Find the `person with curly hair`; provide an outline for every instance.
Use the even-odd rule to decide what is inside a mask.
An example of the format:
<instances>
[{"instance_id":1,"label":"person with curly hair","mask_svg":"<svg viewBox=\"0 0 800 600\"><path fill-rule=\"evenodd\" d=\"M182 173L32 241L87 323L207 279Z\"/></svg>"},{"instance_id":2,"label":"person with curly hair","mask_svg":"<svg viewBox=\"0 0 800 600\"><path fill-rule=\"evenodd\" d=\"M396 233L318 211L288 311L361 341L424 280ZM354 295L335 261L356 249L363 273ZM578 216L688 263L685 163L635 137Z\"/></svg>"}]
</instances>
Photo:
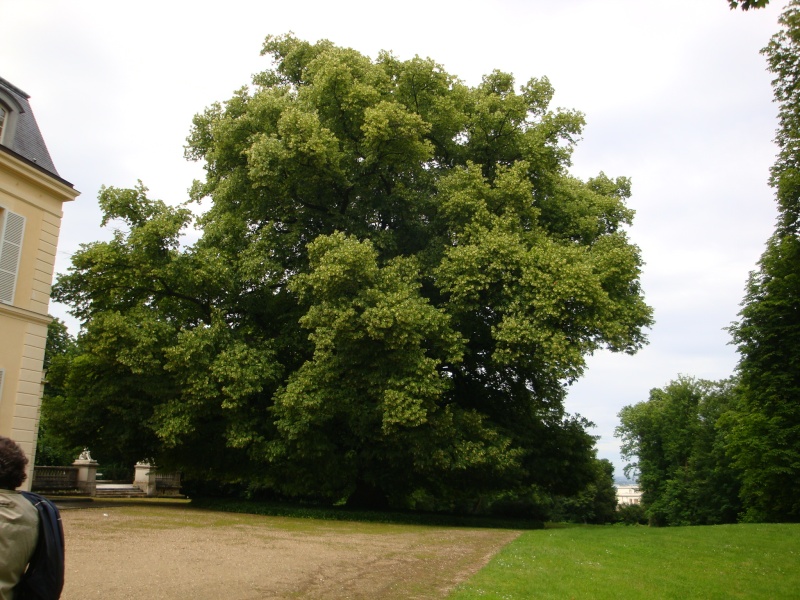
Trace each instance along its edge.
<instances>
[{"instance_id":1,"label":"person with curly hair","mask_svg":"<svg viewBox=\"0 0 800 600\"><path fill-rule=\"evenodd\" d=\"M10 438L0 436L0 600L13 600L13 589L25 571L36 547L38 536L39 519L37 509L16 490L25 480L27 476L25 471L28 460L23 450Z\"/></svg>"}]
</instances>

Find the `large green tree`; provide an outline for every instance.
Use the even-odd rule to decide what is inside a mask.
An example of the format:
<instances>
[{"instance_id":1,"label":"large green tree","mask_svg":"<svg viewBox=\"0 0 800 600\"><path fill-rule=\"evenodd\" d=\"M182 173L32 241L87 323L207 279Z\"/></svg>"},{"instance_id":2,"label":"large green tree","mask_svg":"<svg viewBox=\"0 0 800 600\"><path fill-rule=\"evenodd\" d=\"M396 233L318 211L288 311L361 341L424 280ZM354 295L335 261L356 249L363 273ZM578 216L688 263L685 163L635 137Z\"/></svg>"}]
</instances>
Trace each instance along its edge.
<instances>
[{"instance_id":1,"label":"large green tree","mask_svg":"<svg viewBox=\"0 0 800 600\"><path fill-rule=\"evenodd\" d=\"M742 388L742 403L728 421L732 427L730 453L744 473L742 492L748 518L756 520L800 520L800 96L800 2L793 0L781 16L781 29L763 51L768 59L769 69L775 76L773 87L779 108L778 157L771 174L771 183L776 190L779 214L776 228L759 263L759 268L750 275L739 321L730 328L741 357L738 370Z\"/></svg>"},{"instance_id":2,"label":"large green tree","mask_svg":"<svg viewBox=\"0 0 800 600\"><path fill-rule=\"evenodd\" d=\"M144 189L102 191L106 222L122 225L112 241L85 245L56 286L56 296L85 321L65 403L89 395L98 412L97 430L138 427L125 443L139 453L220 479L241 479L279 492L359 503L433 507L461 506L500 492L574 494L595 478L594 440L586 432L586 421L564 412L565 387L583 373L586 356L599 348L633 353L646 341L642 332L652 319L639 288L640 255L624 233L634 214L625 205L630 182L602 175L584 182L568 174L572 147L584 124L580 113L548 109L553 91L547 79L534 79L517 88L513 76L496 70L471 88L428 59L401 60L386 52L374 60L326 41L311 44L289 36L267 38L263 52L274 64L224 103L215 104L195 118L186 156L205 163L206 179L193 185L192 199L211 203L199 222L203 237L193 246L181 245L179 236L190 221L189 211L148 199Z\"/></svg>"},{"instance_id":3,"label":"large green tree","mask_svg":"<svg viewBox=\"0 0 800 600\"><path fill-rule=\"evenodd\" d=\"M735 403L735 387L732 381L712 382L681 377L662 388L652 389L648 401L624 407L619 414L620 422L616 435L621 438L621 451L624 458L633 461L624 469L627 475L636 477L643 494L643 503L651 523L659 525L692 525L736 522L741 508L738 495L740 484L739 474L726 455L726 431L717 426L721 418Z\"/></svg>"}]
</instances>

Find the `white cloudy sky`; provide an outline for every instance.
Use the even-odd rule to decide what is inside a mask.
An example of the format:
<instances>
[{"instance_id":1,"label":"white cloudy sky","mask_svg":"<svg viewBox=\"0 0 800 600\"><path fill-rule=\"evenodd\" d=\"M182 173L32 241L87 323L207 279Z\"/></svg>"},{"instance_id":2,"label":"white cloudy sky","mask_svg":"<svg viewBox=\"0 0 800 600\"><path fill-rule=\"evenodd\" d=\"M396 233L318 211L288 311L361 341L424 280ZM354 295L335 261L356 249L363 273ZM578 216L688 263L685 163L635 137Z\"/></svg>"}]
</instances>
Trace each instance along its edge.
<instances>
[{"instance_id":1,"label":"white cloudy sky","mask_svg":"<svg viewBox=\"0 0 800 600\"><path fill-rule=\"evenodd\" d=\"M471 85L494 68L512 72L519 82L546 74L556 89L555 105L584 111L588 124L574 157L573 173L584 178L599 173L632 177L636 218L630 233L646 261L642 284L656 319L649 346L633 357L601 353L591 358L587 374L570 392L568 407L597 423L600 456L613 460L621 476L622 463L613 433L620 407L646 399L651 388L662 386L681 373L714 380L730 376L738 358L723 328L736 318L747 274L755 266L775 219L774 200L766 179L776 151L772 143L776 123L769 78L760 50L777 28L777 17L787 0L773 0L767 10L732 13L724 0L407 0L399 4L350 0L278 2L185 0L121 2L102 0L0 0L0 75L30 94L33 108L57 169L83 194L65 209L56 270L65 271L78 244L103 238L96 198L100 185L131 187L141 178L153 196L181 203L193 178L202 176L201 167L183 160L183 146L193 115L215 101L226 99L269 63L259 55L264 36L292 31L305 40L329 39L374 57L380 49L392 50L398 57L430 56ZM64 306L52 305L52 314L67 319Z\"/></svg>"}]
</instances>

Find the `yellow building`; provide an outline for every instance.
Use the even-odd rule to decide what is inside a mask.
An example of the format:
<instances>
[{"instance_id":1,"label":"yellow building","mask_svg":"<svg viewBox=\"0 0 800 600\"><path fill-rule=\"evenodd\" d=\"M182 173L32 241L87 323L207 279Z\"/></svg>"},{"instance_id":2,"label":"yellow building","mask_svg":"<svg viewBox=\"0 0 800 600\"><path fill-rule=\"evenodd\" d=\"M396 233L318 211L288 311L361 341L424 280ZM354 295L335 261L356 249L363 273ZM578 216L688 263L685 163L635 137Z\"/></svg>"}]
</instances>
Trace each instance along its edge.
<instances>
[{"instance_id":1,"label":"yellow building","mask_svg":"<svg viewBox=\"0 0 800 600\"><path fill-rule=\"evenodd\" d=\"M63 203L75 199L78 193L70 183L60 177L54 166L28 102L30 96L0 77L0 434L15 439L30 457L29 474L26 486L31 484L42 390L44 352L48 325L51 320L48 310Z\"/></svg>"}]
</instances>

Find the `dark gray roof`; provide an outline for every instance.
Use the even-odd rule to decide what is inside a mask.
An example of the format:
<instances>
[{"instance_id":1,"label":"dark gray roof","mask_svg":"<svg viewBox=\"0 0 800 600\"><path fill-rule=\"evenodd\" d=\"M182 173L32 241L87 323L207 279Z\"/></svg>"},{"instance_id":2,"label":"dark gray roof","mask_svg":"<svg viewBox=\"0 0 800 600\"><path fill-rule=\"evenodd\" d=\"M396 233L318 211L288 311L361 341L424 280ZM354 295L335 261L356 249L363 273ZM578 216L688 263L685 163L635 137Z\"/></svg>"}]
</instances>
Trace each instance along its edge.
<instances>
[{"instance_id":1,"label":"dark gray roof","mask_svg":"<svg viewBox=\"0 0 800 600\"><path fill-rule=\"evenodd\" d=\"M17 154L60 179L59 175L53 163L39 129L28 100L30 96L0 76L0 91L13 102L11 109L17 112L16 128L10 140L6 139L3 144Z\"/></svg>"}]
</instances>

